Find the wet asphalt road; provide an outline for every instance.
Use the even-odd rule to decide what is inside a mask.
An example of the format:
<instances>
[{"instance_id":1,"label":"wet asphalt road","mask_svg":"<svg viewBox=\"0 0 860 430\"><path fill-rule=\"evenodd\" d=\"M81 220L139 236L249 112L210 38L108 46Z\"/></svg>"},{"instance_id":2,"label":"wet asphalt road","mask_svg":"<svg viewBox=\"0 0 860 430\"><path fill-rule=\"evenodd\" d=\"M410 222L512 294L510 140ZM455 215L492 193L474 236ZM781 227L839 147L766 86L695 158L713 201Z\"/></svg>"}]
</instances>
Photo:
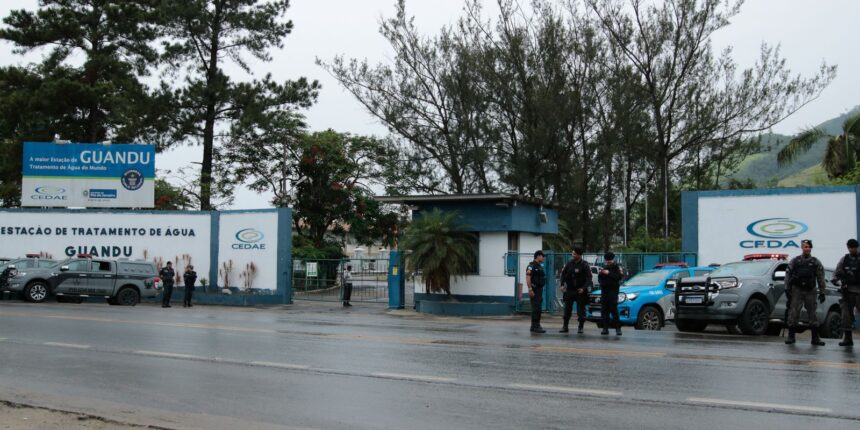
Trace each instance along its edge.
<instances>
[{"instance_id":1,"label":"wet asphalt road","mask_svg":"<svg viewBox=\"0 0 860 430\"><path fill-rule=\"evenodd\" d=\"M174 428L230 428L409 429L656 428L858 428L860 424L860 349L846 352L830 338L826 347L811 347L805 334L793 348L783 345L782 338L733 336L718 328L703 334L681 334L671 328L658 332L638 332L629 327L621 337L602 337L595 325L587 325L585 335L558 335L558 319L549 318L547 335L530 335L526 318L467 319L420 316L411 311L389 312L377 304L359 304L347 311L336 304L304 303L280 308L254 309L197 306L191 309L144 306L125 308L96 304L25 303L0 300L0 399L89 412L130 422Z\"/></svg>"}]
</instances>

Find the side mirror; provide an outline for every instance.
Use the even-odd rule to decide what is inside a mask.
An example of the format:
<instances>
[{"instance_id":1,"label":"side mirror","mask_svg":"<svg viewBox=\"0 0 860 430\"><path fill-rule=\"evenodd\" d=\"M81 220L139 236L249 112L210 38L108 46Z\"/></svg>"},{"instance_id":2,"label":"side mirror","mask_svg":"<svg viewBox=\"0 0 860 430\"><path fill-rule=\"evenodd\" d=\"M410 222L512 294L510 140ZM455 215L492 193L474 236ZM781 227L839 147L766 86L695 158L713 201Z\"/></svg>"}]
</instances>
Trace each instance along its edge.
<instances>
[{"instance_id":1,"label":"side mirror","mask_svg":"<svg viewBox=\"0 0 860 430\"><path fill-rule=\"evenodd\" d=\"M677 285L677 281L675 280L667 280L665 284L665 287L670 290L674 291Z\"/></svg>"},{"instance_id":2,"label":"side mirror","mask_svg":"<svg viewBox=\"0 0 860 430\"><path fill-rule=\"evenodd\" d=\"M773 279L779 281L784 281L785 279L786 271L782 270L783 271L778 271L774 272Z\"/></svg>"},{"instance_id":3,"label":"side mirror","mask_svg":"<svg viewBox=\"0 0 860 430\"><path fill-rule=\"evenodd\" d=\"M63 271L64 272L69 270L69 266L68 265L64 265L60 267L60 271Z\"/></svg>"}]
</instances>

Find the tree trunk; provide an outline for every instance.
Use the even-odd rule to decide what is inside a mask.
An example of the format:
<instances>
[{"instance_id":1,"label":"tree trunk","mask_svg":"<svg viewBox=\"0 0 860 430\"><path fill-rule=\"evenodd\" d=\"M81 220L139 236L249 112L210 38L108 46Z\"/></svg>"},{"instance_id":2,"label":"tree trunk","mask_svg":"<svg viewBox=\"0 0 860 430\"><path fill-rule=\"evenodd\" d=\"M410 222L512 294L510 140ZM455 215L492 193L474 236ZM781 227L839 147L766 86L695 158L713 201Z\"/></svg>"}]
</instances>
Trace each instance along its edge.
<instances>
[{"instance_id":1,"label":"tree trunk","mask_svg":"<svg viewBox=\"0 0 860 430\"><path fill-rule=\"evenodd\" d=\"M203 156L201 168L200 184L201 188L200 197L201 210L211 210L212 182L214 142L214 128L216 117L217 92L221 83L218 74L218 54L220 47L220 39L222 3L216 1L213 18L211 39L209 49L209 64L207 72L206 103L206 111L203 140Z\"/></svg>"}]
</instances>

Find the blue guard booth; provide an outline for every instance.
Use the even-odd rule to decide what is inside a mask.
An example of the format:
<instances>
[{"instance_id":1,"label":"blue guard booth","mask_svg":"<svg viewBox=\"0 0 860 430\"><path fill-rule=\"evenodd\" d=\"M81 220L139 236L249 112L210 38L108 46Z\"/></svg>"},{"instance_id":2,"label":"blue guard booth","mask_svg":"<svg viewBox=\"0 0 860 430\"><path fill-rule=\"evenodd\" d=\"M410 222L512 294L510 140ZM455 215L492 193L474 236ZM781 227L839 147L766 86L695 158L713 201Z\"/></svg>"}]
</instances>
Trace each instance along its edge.
<instances>
[{"instance_id":1,"label":"blue guard booth","mask_svg":"<svg viewBox=\"0 0 860 430\"><path fill-rule=\"evenodd\" d=\"M436 209L445 212L454 212L458 214L460 223L466 231L475 232L477 253L474 273L457 279L452 279L450 298L445 293L431 293L425 290L424 284L412 274L402 272L408 265L408 250L400 250L400 271L390 285L414 289L414 300L416 311L447 315L506 315L515 311L518 300L525 295L525 267L531 260L531 255L542 248L543 234L558 234L558 211L555 205L536 199L510 194L474 194L470 195L400 196L377 197L380 202L407 205L411 210L413 219L418 219ZM552 295L554 288L546 288L545 294ZM545 267L548 274L554 273L553 267ZM545 297L544 304L548 305L553 297Z\"/></svg>"}]
</instances>

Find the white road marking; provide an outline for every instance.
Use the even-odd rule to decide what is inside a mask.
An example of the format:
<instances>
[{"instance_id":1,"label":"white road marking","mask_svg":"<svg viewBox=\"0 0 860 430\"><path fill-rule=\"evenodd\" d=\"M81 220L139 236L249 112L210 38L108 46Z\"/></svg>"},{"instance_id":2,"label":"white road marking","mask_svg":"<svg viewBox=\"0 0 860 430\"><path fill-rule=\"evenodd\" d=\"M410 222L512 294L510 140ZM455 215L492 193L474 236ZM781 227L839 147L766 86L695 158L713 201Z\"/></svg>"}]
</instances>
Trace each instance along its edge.
<instances>
[{"instance_id":1,"label":"white road marking","mask_svg":"<svg viewBox=\"0 0 860 430\"><path fill-rule=\"evenodd\" d=\"M170 358L185 359L206 360L206 358L192 355L185 354L162 352L156 351L138 350L140 351L134 351L134 354L141 355L157 357Z\"/></svg>"},{"instance_id":2,"label":"white road marking","mask_svg":"<svg viewBox=\"0 0 860 430\"><path fill-rule=\"evenodd\" d=\"M812 413L832 413L833 409L807 406L790 405L754 402L749 402L720 399L698 398L689 398L685 401L692 403L715 405L730 406L745 407L758 409L777 410Z\"/></svg>"},{"instance_id":3,"label":"white road marking","mask_svg":"<svg viewBox=\"0 0 860 430\"><path fill-rule=\"evenodd\" d=\"M90 345L76 344L69 343L53 342L44 342L43 345L49 346L53 346L69 348L82 349L90 349L91 347Z\"/></svg>"},{"instance_id":4,"label":"white road marking","mask_svg":"<svg viewBox=\"0 0 860 430\"><path fill-rule=\"evenodd\" d=\"M541 391L565 393L591 395L613 397L618 397L623 395L623 392L617 391L603 390L557 386L539 385L521 384L511 384L507 386L512 388L536 391Z\"/></svg>"},{"instance_id":5,"label":"white road marking","mask_svg":"<svg viewBox=\"0 0 860 430\"><path fill-rule=\"evenodd\" d=\"M370 374L374 376L393 379L410 380L433 382L453 382L457 380L455 378L420 375L402 374L392 373L376 372Z\"/></svg>"},{"instance_id":6,"label":"white road marking","mask_svg":"<svg viewBox=\"0 0 860 430\"><path fill-rule=\"evenodd\" d=\"M249 364L257 366L279 368L288 369L305 370L309 369L310 366L285 363L270 362L264 361L253 361Z\"/></svg>"}]
</instances>

